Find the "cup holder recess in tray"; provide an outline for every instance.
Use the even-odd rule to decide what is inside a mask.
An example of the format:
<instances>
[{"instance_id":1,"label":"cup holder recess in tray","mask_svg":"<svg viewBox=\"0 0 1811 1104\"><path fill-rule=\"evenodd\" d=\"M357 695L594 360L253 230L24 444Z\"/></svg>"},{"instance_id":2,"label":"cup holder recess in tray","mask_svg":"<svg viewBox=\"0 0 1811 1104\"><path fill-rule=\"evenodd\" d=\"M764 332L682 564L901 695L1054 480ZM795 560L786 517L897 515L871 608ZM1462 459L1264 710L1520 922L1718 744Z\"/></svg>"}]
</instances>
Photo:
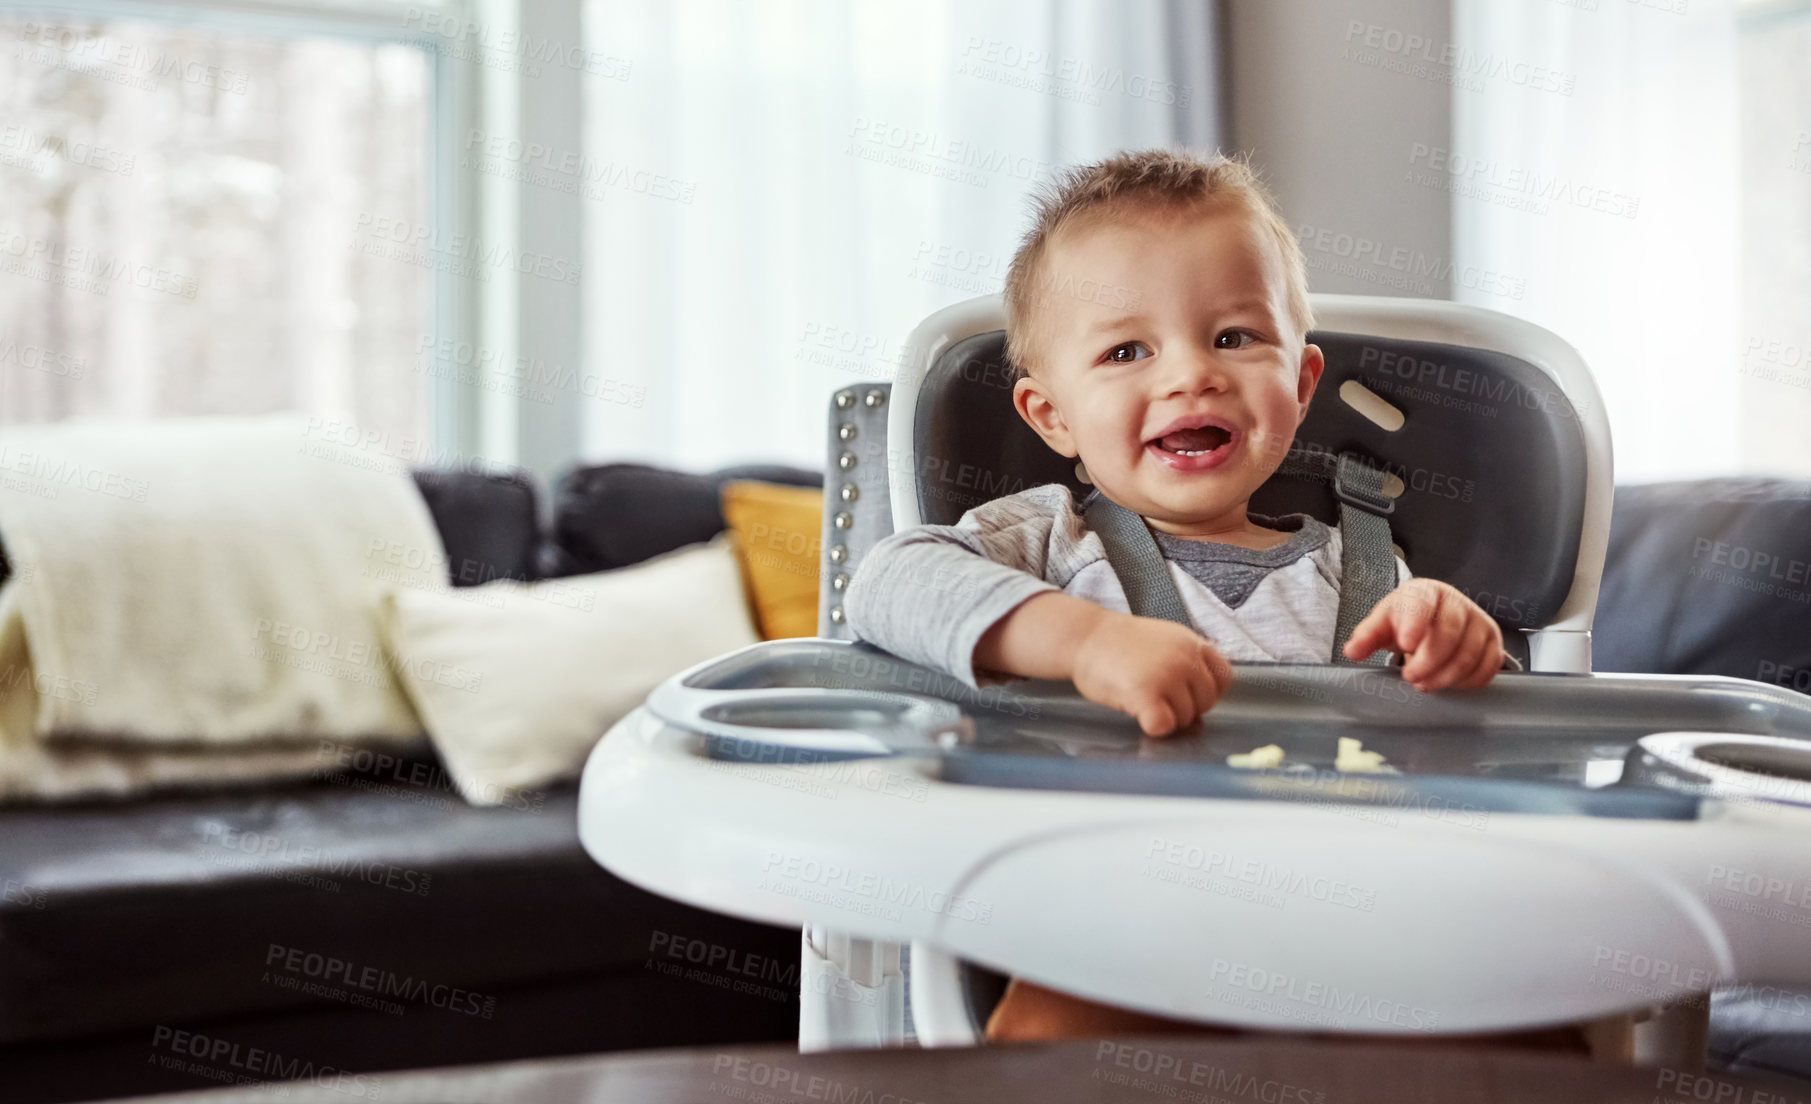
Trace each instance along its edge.
<instances>
[{"instance_id":1,"label":"cup holder recess in tray","mask_svg":"<svg viewBox=\"0 0 1811 1104\"><path fill-rule=\"evenodd\" d=\"M750 749L759 746L825 755L882 755L936 748L940 735L967 723L954 703L910 695L877 691L791 687L780 688L710 689L686 686L677 677L662 684L648 699L648 708L667 723L721 742L732 741L735 748L724 755L719 747L712 757L772 761L752 753Z\"/></svg>"},{"instance_id":2,"label":"cup holder recess in tray","mask_svg":"<svg viewBox=\"0 0 1811 1104\"><path fill-rule=\"evenodd\" d=\"M1714 796L1735 799L1765 800L1811 806L1811 742L1786 737L1707 732L1660 732L1640 738L1638 748L1658 764L1688 781L1706 785Z\"/></svg>"}]
</instances>

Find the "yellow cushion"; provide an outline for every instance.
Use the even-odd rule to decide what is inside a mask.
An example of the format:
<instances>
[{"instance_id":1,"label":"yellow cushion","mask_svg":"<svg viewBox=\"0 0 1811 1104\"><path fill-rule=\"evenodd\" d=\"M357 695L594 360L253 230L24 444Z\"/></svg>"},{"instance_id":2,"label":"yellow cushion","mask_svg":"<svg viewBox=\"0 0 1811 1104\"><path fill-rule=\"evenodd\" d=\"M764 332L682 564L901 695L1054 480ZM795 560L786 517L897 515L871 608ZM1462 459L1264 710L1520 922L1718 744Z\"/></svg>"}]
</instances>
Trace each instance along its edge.
<instances>
[{"instance_id":1,"label":"yellow cushion","mask_svg":"<svg viewBox=\"0 0 1811 1104\"><path fill-rule=\"evenodd\" d=\"M763 639L809 636L817 634L823 497L821 489L748 481L732 481L722 487L721 510L735 538L746 587Z\"/></svg>"}]
</instances>

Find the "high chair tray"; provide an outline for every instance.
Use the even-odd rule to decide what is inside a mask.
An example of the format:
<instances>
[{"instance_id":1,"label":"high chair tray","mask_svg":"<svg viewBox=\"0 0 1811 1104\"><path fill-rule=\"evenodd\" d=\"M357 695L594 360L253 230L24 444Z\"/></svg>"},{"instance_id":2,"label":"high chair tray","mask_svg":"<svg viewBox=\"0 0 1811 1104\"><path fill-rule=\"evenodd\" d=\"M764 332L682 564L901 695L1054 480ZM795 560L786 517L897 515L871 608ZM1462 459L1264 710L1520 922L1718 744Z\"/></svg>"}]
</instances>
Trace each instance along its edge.
<instances>
[{"instance_id":1,"label":"high chair tray","mask_svg":"<svg viewBox=\"0 0 1811 1104\"><path fill-rule=\"evenodd\" d=\"M1493 1031L1576 1021L1689 998L1723 982L1811 983L1811 706L1785 690L1728 678L1504 675L1482 690L1419 695L1388 670L1238 665L1234 685L1193 733L1146 739L1131 719L1080 698L1069 684L1026 680L977 690L864 645L813 638L757 644L676 675L602 738L587 763L579 801L580 840L616 876L692 905L778 925L810 925L884 942L918 944L1087 997L1165 1015L1264 1028L1388 1033ZM1242 770L1226 760L1273 744L1283 755L1274 768ZM1361 741L1342 761L1399 774L1339 770L1341 737Z\"/></svg>"},{"instance_id":2,"label":"high chair tray","mask_svg":"<svg viewBox=\"0 0 1811 1104\"><path fill-rule=\"evenodd\" d=\"M1486 811L1677 819L1695 819L1700 798L1713 795L1811 801L1811 699L1781 688L1729 678L1503 674L1483 689L1422 694L1390 668L1236 664L1233 688L1198 724L1169 737L1147 738L1130 717L1082 698L1067 681L1021 680L979 689L861 643L810 639L766 643L701 664L667 681L648 701L655 716L703 736L702 752L714 761L799 765L875 755L930 758L942 782L1002 787L1246 799L1322 801ZM1731 735L1716 744L1727 760L1735 747L1784 749L1740 769L1653 754L1647 737L1684 730ZM1341 741L1358 741L1352 757L1368 770L1342 769ZM1272 749L1273 764L1233 767L1259 749Z\"/></svg>"}]
</instances>

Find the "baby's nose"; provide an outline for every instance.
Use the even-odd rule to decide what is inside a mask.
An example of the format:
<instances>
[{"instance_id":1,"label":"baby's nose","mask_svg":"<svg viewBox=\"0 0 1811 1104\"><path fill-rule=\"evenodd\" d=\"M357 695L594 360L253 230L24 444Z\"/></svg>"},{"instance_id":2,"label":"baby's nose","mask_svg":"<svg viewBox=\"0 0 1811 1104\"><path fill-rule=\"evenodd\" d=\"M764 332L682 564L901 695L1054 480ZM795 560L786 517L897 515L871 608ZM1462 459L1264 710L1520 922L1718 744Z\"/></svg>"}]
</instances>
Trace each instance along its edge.
<instances>
[{"instance_id":1,"label":"baby's nose","mask_svg":"<svg viewBox=\"0 0 1811 1104\"><path fill-rule=\"evenodd\" d=\"M1226 389L1230 382L1231 376L1209 350L1189 348L1182 351L1172 362L1171 384L1174 390Z\"/></svg>"}]
</instances>

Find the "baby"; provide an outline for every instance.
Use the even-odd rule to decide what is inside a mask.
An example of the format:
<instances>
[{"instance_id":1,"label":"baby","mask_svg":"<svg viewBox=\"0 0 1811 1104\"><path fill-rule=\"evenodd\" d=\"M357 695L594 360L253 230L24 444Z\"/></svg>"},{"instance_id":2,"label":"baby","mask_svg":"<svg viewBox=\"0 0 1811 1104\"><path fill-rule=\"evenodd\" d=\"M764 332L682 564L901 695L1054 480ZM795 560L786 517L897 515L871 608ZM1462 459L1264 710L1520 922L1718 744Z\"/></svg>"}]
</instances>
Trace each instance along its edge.
<instances>
[{"instance_id":1,"label":"baby","mask_svg":"<svg viewBox=\"0 0 1811 1104\"><path fill-rule=\"evenodd\" d=\"M1017 413L1060 455L1078 457L1094 492L1079 505L1061 483L1034 487L971 509L954 526L918 526L880 541L859 566L843 605L857 637L978 686L980 672L1070 680L1085 697L1128 714L1152 737L1191 725L1225 693L1233 677L1229 660L1325 663L1331 659L1341 578L1339 532L1306 515L1270 517L1249 513L1249 500L1287 455L1323 372L1323 353L1305 339L1313 324L1300 248L1248 167L1237 160L1144 150L1069 170L1037 204L1034 224L1015 256L1006 280L1007 342ZM1421 691L1485 685L1506 662L1500 629L1484 611L1447 583L1411 577L1398 559L1398 585L1357 624L1343 653L1354 660L1384 649L1403 656L1402 677ZM1092 495L1102 495L1142 517L1166 560L1194 626L1133 615L1101 541L1081 516ZM1014 982L989 1031L990 1039L1161 1029L1164 1022ZM1084 286L1119 290L1086 299L1069 293Z\"/></svg>"},{"instance_id":2,"label":"baby","mask_svg":"<svg viewBox=\"0 0 1811 1104\"><path fill-rule=\"evenodd\" d=\"M978 685L977 671L1071 680L1085 697L1129 714L1153 737L1190 724L1217 702L1232 680L1229 660L1326 663L1331 656L1341 577L1339 532L1305 514L1273 518L1248 512L1249 499L1285 458L1323 372L1322 351L1304 340L1312 324L1300 248L1249 169L1239 161L1147 150L1069 170L1037 206L1036 221L1013 260L1006 282L1007 353L1016 377L1013 399L1018 414L1059 454L1079 457L1094 491L1142 516L1161 550L1198 633L1171 621L1133 616L1099 537L1088 529L1068 488L1058 483L1034 487L969 510L955 526L920 526L886 537L863 560L845 598L848 623L860 639ZM1420 690L1484 686L1506 661L1500 629L1483 610L1447 583L1413 578L1398 559L1398 585L1356 626L1343 654L1356 660L1385 649L1403 655L1402 677ZM1086 286L1120 289L1112 296L1072 297L1065 290ZM915 580L954 578L964 585L926 588Z\"/></svg>"}]
</instances>

